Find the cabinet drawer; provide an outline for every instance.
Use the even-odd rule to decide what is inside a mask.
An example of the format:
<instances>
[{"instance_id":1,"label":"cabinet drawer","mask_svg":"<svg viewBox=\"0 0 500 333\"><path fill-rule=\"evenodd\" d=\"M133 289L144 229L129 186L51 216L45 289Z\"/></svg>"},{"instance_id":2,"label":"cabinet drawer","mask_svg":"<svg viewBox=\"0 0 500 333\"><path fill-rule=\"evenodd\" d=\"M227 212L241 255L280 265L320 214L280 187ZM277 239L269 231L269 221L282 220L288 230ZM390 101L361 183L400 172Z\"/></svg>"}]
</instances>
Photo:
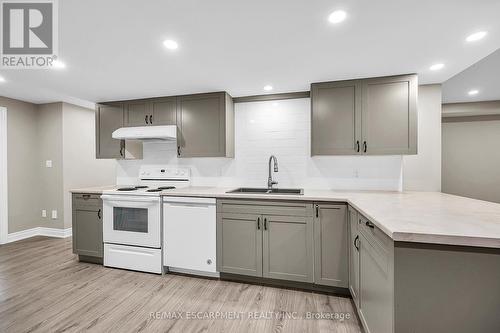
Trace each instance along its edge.
<instances>
[{"instance_id":1,"label":"cabinet drawer","mask_svg":"<svg viewBox=\"0 0 500 333\"><path fill-rule=\"evenodd\" d=\"M362 215L358 214L358 229L366 238L369 241L376 246L377 245L387 252L390 252L393 245L393 240L388 236L380 229Z\"/></svg>"},{"instance_id":2,"label":"cabinet drawer","mask_svg":"<svg viewBox=\"0 0 500 333\"><path fill-rule=\"evenodd\" d=\"M230 200L217 200L217 211L220 213L247 214L268 215L294 216L309 217L313 217L313 206L309 203L286 201L276 201Z\"/></svg>"},{"instance_id":3,"label":"cabinet drawer","mask_svg":"<svg viewBox=\"0 0 500 333\"><path fill-rule=\"evenodd\" d=\"M155 249L151 248L130 246L113 244L104 244L104 266L135 270L160 274L162 273L161 249Z\"/></svg>"},{"instance_id":4,"label":"cabinet drawer","mask_svg":"<svg viewBox=\"0 0 500 333\"><path fill-rule=\"evenodd\" d=\"M101 204L100 194L73 194L72 200L73 199L72 205L75 207L80 208L91 207L95 207L100 208Z\"/></svg>"}]
</instances>

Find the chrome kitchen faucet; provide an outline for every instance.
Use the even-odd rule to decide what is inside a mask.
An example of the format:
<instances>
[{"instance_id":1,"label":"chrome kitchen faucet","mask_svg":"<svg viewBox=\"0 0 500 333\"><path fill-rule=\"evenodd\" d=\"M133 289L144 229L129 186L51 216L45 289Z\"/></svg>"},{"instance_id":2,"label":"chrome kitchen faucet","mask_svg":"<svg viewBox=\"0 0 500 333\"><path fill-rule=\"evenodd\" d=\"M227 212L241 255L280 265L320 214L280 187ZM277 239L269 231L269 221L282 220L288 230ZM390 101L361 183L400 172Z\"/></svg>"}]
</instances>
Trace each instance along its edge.
<instances>
[{"instance_id":1,"label":"chrome kitchen faucet","mask_svg":"<svg viewBox=\"0 0 500 333\"><path fill-rule=\"evenodd\" d=\"M268 177L268 189L271 190L273 186L274 185L278 184L278 182L273 180L272 178L271 163L273 160L274 162L274 172L278 172L278 165L277 158L273 155L271 155L269 159L268 166L268 172L269 170Z\"/></svg>"}]
</instances>

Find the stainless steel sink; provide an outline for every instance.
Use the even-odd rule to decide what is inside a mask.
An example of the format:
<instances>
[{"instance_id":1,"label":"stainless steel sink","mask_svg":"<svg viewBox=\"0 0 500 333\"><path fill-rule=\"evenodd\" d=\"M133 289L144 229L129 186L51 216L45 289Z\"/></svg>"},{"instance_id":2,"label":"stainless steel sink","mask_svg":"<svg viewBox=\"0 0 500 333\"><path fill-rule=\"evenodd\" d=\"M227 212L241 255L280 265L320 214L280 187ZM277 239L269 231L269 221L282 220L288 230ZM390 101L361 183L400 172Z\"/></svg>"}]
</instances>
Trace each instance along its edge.
<instances>
[{"instance_id":1,"label":"stainless steel sink","mask_svg":"<svg viewBox=\"0 0 500 333\"><path fill-rule=\"evenodd\" d=\"M266 188L248 188L242 187L244 188L237 188L237 189L226 192L227 193L258 194L273 194L294 195L303 195L303 189L278 188L274 188L270 189Z\"/></svg>"}]
</instances>

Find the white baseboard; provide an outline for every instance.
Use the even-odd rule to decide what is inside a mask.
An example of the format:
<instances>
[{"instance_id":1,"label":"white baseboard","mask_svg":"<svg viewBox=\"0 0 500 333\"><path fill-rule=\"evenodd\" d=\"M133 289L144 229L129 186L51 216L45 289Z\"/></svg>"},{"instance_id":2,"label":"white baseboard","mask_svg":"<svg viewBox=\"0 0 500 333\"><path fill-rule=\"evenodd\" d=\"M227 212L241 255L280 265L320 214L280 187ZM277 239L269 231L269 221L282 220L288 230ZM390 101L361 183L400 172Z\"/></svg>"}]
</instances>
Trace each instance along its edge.
<instances>
[{"instance_id":1,"label":"white baseboard","mask_svg":"<svg viewBox=\"0 0 500 333\"><path fill-rule=\"evenodd\" d=\"M45 236L59 238L64 238L72 236L72 228L62 229L42 227L33 228L13 233L8 234L7 239L7 243L13 242L24 239L37 236Z\"/></svg>"}]
</instances>

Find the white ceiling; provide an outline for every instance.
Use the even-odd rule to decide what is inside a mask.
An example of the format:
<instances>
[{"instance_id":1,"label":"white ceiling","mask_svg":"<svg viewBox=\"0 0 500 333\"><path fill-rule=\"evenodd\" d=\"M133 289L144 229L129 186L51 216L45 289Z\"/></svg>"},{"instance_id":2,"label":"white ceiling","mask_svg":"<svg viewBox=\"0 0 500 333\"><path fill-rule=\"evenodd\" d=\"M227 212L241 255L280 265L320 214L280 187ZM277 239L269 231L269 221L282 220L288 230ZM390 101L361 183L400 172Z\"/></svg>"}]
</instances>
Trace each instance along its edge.
<instances>
[{"instance_id":1,"label":"white ceiling","mask_svg":"<svg viewBox=\"0 0 500 333\"><path fill-rule=\"evenodd\" d=\"M483 101L500 100L500 48L498 50L443 83L443 103L468 102ZM477 95L469 96L468 93L471 89L480 91Z\"/></svg>"},{"instance_id":2,"label":"white ceiling","mask_svg":"<svg viewBox=\"0 0 500 333\"><path fill-rule=\"evenodd\" d=\"M273 84L275 92L308 90L311 82L416 72L420 74L420 83L441 83L500 47L500 1L496 0L342 0L338 1L310 0L254 0L250 1L224 0L200 1L148 0L65 0L60 2L60 57L68 66L63 70L2 70L0 74L8 81L0 85L0 95L41 103L61 100L79 104L89 102L141 97L224 90L235 96L262 94L264 85ZM330 12L341 8L348 12L347 20L337 25L330 24L327 19ZM486 30L490 32L484 40L471 44L464 41L465 36L480 30ZM175 53L165 49L161 42L167 38L178 40L179 48ZM435 72L428 71L429 66L437 62L446 63L445 69Z\"/></svg>"}]
</instances>

